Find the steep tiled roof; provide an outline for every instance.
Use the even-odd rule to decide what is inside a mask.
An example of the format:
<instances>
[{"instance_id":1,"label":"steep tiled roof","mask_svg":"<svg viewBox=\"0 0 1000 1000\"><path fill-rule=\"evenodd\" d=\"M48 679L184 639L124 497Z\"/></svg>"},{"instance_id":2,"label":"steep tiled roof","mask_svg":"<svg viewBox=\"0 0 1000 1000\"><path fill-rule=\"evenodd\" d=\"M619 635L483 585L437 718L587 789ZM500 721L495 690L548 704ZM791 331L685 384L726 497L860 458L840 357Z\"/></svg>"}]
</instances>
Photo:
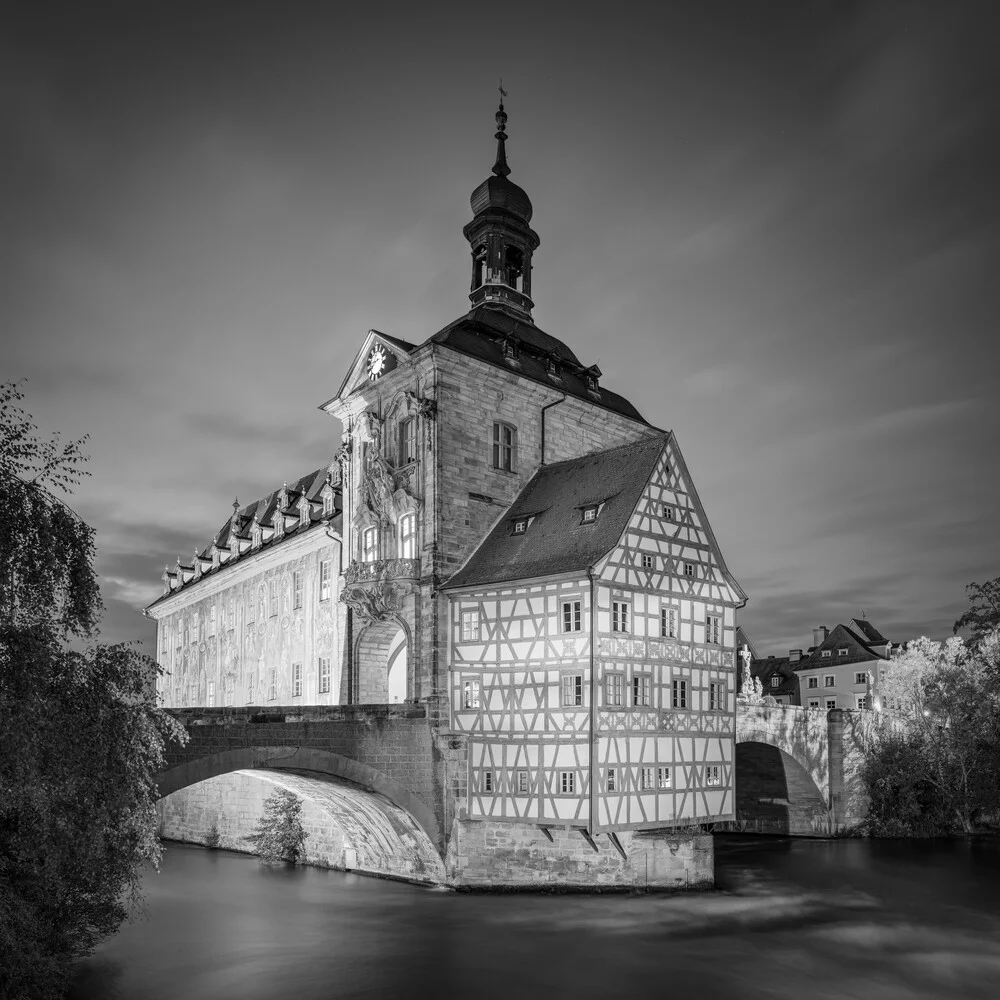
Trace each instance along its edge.
<instances>
[{"instance_id":1,"label":"steep tiled roof","mask_svg":"<svg viewBox=\"0 0 1000 1000\"><path fill-rule=\"evenodd\" d=\"M782 696L788 696L794 699L798 696L798 681L789 657L775 657L771 656L764 659L755 659L751 661L751 676L760 678L764 694L775 697ZM780 677L780 683L776 685L771 684L774 676Z\"/></svg>"},{"instance_id":2,"label":"steep tiled roof","mask_svg":"<svg viewBox=\"0 0 1000 1000\"><path fill-rule=\"evenodd\" d=\"M851 622L848 628L859 636L866 644L873 645L878 645L883 644L888 641L872 623L866 619L858 619L854 618Z\"/></svg>"},{"instance_id":3,"label":"steep tiled roof","mask_svg":"<svg viewBox=\"0 0 1000 1000\"><path fill-rule=\"evenodd\" d=\"M868 640L853 629L839 623L835 628L830 631L825 641L818 646L812 648L808 654L795 664L795 670L799 671L868 662L874 659L888 659L885 655L872 647L887 642L878 630L873 626L865 630L866 634L878 636L879 640ZM839 655L839 649L848 649L847 655ZM829 657L821 655L824 650L830 651ZM857 620L851 623L857 625Z\"/></svg>"},{"instance_id":4,"label":"steep tiled roof","mask_svg":"<svg viewBox=\"0 0 1000 1000\"><path fill-rule=\"evenodd\" d=\"M586 570L617 544L666 443L666 434L658 434L624 446L542 467L535 474L466 564L445 584L445 588L490 584ZM582 506L605 502L595 522L582 523ZM512 534L513 520L534 514L534 518L523 534Z\"/></svg>"},{"instance_id":5,"label":"steep tiled roof","mask_svg":"<svg viewBox=\"0 0 1000 1000\"><path fill-rule=\"evenodd\" d=\"M433 335L426 343L438 343L501 368L513 371L520 375L644 423L644 418L625 398L600 386L595 394L588 390L584 368L569 347L529 322L518 319L496 307L480 306ZM516 362L507 361L504 354L504 340L515 337L520 347ZM558 379L552 377L547 370L550 356L557 362Z\"/></svg>"}]
</instances>

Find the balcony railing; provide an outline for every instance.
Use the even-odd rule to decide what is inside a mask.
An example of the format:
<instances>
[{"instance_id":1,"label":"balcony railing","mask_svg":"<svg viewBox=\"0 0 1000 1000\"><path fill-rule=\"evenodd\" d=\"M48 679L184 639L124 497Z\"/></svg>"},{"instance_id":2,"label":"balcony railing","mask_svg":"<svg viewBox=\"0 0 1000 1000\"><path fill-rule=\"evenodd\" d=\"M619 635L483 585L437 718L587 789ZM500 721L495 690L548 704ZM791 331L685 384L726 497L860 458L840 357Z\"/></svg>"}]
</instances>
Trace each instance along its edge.
<instances>
[{"instance_id":1,"label":"balcony railing","mask_svg":"<svg viewBox=\"0 0 1000 1000\"><path fill-rule=\"evenodd\" d=\"M348 568L345 574L345 583L350 584L396 580L415 580L419 578L419 559L393 559L377 560L370 562L354 562Z\"/></svg>"}]
</instances>

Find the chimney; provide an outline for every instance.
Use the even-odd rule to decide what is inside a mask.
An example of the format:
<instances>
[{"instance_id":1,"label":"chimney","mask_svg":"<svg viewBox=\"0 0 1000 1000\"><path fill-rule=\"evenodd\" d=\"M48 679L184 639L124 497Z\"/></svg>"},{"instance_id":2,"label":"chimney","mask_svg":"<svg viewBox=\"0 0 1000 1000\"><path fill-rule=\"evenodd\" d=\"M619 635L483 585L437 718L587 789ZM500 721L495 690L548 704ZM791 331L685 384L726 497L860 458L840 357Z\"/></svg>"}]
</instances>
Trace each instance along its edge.
<instances>
[{"instance_id":1,"label":"chimney","mask_svg":"<svg viewBox=\"0 0 1000 1000\"><path fill-rule=\"evenodd\" d=\"M826 626L820 626L813 629L814 646L818 647L824 643L828 637L829 631Z\"/></svg>"},{"instance_id":2,"label":"chimney","mask_svg":"<svg viewBox=\"0 0 1000 1000\"><path fill-rule=\"evenodd\" d=\"M802 649L789 649L789 662L798 662L802 657Z\"/></svg>"}]
</instances>

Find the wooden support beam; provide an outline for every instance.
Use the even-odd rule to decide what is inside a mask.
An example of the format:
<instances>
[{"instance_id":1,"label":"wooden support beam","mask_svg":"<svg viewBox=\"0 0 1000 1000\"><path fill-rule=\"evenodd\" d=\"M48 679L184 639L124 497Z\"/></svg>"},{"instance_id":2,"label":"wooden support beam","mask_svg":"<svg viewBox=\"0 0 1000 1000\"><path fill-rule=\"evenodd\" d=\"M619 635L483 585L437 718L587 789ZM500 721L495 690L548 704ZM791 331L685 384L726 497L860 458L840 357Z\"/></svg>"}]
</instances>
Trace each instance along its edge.
<instances>
[{"instance_id":1,"label":"wooden support beam","mask_svg":"<svg viewBox=\"0 0 1000 1000\"><path fill-rule=\"evenodd\" d=\"M540 826L539 828L546 838L548 839L550 843L554 842L551 832L549 828L545 826Z\"/></svg>"},{"instance_id":2,"label":"wooden support beam","mask_svg":"<svg viewBox=\"0 0 1000 1000\"><path fill-rule=\"evenodd\" d=\"M584 828L578 828L579 831L595 853L599 853L600 849L589 832Z\"/></svg>"},{"instance_id":3,"label":"wooden support beam","mask_svg":"<svg viewBox=\"0 0 1000 1000\"><path fill-rule=\"evenodd\" d=\"M619 853L623 860L627 861L628 857L615 833L612 831L608 831L607 835L610 842L614 849Z\"/></svg>"}]
</instances>

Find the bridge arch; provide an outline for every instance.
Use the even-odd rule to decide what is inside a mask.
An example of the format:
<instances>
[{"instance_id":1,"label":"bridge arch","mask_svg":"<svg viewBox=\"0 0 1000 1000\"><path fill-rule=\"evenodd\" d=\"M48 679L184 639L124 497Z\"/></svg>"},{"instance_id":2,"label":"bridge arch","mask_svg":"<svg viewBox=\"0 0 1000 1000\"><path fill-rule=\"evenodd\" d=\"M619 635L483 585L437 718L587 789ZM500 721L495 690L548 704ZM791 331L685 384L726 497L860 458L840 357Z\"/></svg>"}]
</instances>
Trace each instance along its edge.
<instances>
[{"instance_id":1,"label":"bridge arch","mask_svg":"<svg viewBox=\"0 0 1000 1000\"><path fill-rule=\"evenodd\" d=\"M355 690L358 704L382 704L401 703L413 697L413 687L409 678L412 645L409 627L401 617L390 616L380 621L367 625L358 635L354 645Z\"/></svg>"},{"instance_id":2,"label":"bridge arch","mask_svg":"<svg viewBox=\"0 0 1000 1000\"><path fill-rule=\"evenodd\" d=\"M421 799L387 775L363 763L329 751L293 746L259 746L234 749L210 754L166 768L157 779L160 800L205 782L208 789L213 780L229 775L253 778L288 788L326 814L343 832L343 843L354 852L357 862L345 866L441 882L445 874L438 847L442 841L436 815ZM227 794L233 802L234 789L213 788L220 803ZM371 858L383 858L381 865Z\"/></svg>"},{"instance_id":3,"label":"bridge arch","mask_svg":"<svg viewBox=\"0 0 1000 1000\"><path fill-rule=\"evenodd\" d=\"M826 836L831 832L828 805L823 793L805 767L789 753L774 744L754 741L740 741L735 747L736 816L740 828L752 832L805 836Z\"/></svg>"}]
</instances>

